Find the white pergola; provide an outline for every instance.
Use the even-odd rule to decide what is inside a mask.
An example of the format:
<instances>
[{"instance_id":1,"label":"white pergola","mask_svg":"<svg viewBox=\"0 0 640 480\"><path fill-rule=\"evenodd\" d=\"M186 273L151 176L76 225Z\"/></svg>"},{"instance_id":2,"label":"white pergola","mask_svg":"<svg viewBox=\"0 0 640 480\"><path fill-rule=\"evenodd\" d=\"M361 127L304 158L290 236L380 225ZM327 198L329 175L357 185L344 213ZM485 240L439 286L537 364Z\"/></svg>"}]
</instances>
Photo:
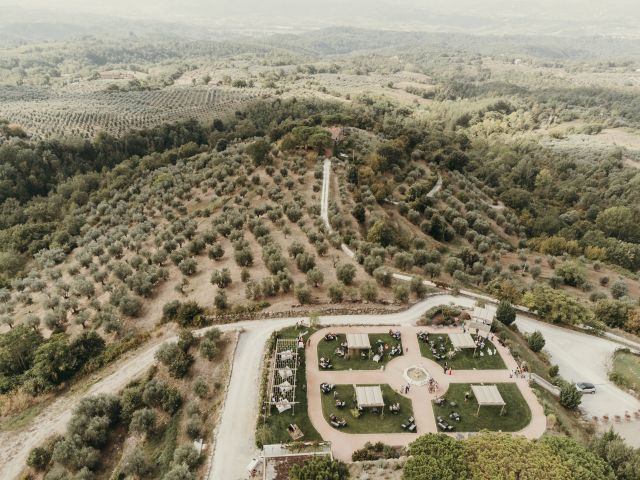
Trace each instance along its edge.
<instances>
[{"instance_id":1,"label":"white pergola","mask_svg":"<svg viewBox=\"0 0 640 480\"><path fill-rule=\"evenodd\" d=\"M476 349L476 344L471 334L467 333L450 333L449 338L455 350L466 349Z\"/></svg>"},{"instance_id":2,"label":"white pergola","mask_svg":"<svg viewBox=\"0 0 640 480\"><path fill-rule=\"evenodd\" d=\"M296 374L298 366L298 343L297 339L287 338L276 339L276 344L273 353L269 368L270 372L268 387L267 403L269 407L266 411L270 414L270 406L276 406L280 413L291 408L295 409L296 399Z\"/></svg>"},{"instance_id":3,"label":"white pergola","mask_svg":"<svg viewBox=\"0 0 640 480\"><path fill-rule=\"evenodd\" d=\"M363 408L384 407L384 403L381 388L378 384L375 386L355 386L356 398L358 408Z\"/></svg>"},{"instance_id":4,"label":"white pergola","mask_svg":"<svg viewBox=\"0 0 640 480\"><path fill-rule=\"evenodd\" d=\"M472 318L482 323L490 325L493 321L495 313L492 309L475 307L472 314Z\"/></svg>"},{"instance_id":5,"label":"white pergola","mask_svg":"<svg viewBox=\"0 0 640 480\"><path fill-rule=\"evenodd\" d=\"M471 388L475 398L478 403L478 407L477 416L481 406L502 406L501 413L502 414L506 404L501 396L500 392L498 390L496 385L472 385Z\"/></svg>"},{"instance_id":6,"label":"white pergola","mask_svg":"<svg viewBox=\"0 0 640 480\"><path fill-rule=\"evenodd\" d=\"M362 333L348 333L346 335L347 345L348 349L363 350L370 349L371 347L368 334Z\"/></svg>"},{"instance_id":7,"label":"white pergola","mask_svg":"<svg viewBox=\"0 0 640 480\"><path fill-rule=\"evenodd\" d=\"M360 352L366 350L371 350L371 347L368 334L362 333L347 333L346 336L347 345L349 356L356 355Z\"/></svg>"},{"instance_id":8,"label":"white pergola","mask_svg":"<svg viewBox=\"0 0 640 480\"><path fill-rule=\"evenodd\" d=\"M491 329L491 325L475 320L470 320L466 322L465 323L466 328L468 331L477 330L478 332L482 332L486 335L490 333Z\"/></svg>"}]
</instances>

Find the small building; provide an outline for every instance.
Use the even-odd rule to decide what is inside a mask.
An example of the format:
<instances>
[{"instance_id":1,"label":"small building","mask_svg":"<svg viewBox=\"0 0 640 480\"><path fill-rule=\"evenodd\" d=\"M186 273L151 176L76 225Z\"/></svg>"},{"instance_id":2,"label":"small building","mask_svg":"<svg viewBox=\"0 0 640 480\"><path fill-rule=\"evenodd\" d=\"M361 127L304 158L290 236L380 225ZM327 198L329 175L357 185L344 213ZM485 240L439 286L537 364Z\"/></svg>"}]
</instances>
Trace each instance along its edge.
<instances>
[{"instance_id":1,"label":"small building","mask_svg":"<svg viewBox=\"0 0 640 480\"><path fill-rule=\"evenodd\" d=\"M384 402L380 385L369 385L367 386L355 386L356 400L358 409L365 408L384 408Z\"/></svg>"},{"instance_id":2,"label":"small building","mask_svg":"<svg viewBox=\"0 0 640 480\"><path fill-rule=\"evenodd\" d=\"M370 342L368 334L364 333L347 333L346 338L348 351L350 356L353 354L358 354L366 350L370 350L371 348Z\"/></svg>"},{"instance_id":3,"label":"small building","mask_svg":"<svg viewBox=\"0 0 640 480\"><path fill-rule=\"evenodd\" d=\"M454 349L454 350L467 349L476 349L476 344L471 334L467 333L451 333L448 335Z\"/></svg>"},{"instance_id":4,"label":"small building","mask_svg":"<svg viewBox=\"0 0 640 480\"><path fill-rule=\"evenodd\" d=\"M471 388L475 398L478 403L478 410L476 415L478 415L481 406L502 406L501 413L502 414L506 405L496 385L472 385Z\"/></svg>"}]
</instances>

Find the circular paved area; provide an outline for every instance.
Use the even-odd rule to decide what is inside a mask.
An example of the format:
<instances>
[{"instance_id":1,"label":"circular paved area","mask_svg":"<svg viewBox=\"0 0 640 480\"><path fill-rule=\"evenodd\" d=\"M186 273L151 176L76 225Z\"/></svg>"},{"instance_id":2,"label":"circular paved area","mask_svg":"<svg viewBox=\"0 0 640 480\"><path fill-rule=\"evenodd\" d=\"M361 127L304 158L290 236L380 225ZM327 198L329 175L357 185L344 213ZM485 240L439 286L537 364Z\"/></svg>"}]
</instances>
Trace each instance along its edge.
<instances>
[{"instance_id":1,"label":"circular paved area","mask_svg":"<svg viewBox=\"0 0 640 480\"><path fill-rule=\"evenodd\" d=\"M319 369L318 362L317 348L326 333L388 333L388 327L334 327L320 330L310 337L310 344L306 349L308 411L311 422L324 440L332 442L332 449L335 457L341 460L350 461L352 452L363 447L366 442L374 443L379 441L396 446L406 446L420 435L437 431L431 400L445 393L451 383L516 383L532 413L532 419L529 425L517 433L530 438L539 438L546 430L546 418L542 408L526 380L511 378L510 373L518 366L505 347L495 344L508 369L496 370L454 370L451 375L446 375L441 365L421 356L417 332L422 330L431 333L460 333L460 328L399 327L402 334L402 344L405 349L403 355L390 360L382 370L360 370L324 371ZM364 434L351 434L340 431L330 426L324 418L321 401L322 397L319 386L323 382L338 384L388 384L398 392L411 400L418 433ZM428 385L412 386L407 394L401 392L401 388L407 383L404 377L405 370L416 366L424 368L438 382L438 390L433 393L428 393Z\"/></svg>"}]
</instances>

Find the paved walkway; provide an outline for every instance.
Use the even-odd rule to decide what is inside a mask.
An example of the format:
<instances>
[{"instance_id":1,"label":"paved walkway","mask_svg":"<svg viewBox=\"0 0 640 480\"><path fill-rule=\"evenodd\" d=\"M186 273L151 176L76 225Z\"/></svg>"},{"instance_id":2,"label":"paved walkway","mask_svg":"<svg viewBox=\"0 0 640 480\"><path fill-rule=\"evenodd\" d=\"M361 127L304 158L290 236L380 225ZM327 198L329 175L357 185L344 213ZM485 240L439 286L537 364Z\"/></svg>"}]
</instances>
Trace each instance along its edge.
<instances>
[{"instance_id":1,"label":"paved walkway","mask_svg":"<svg viewBox=\"0 0 640 480\"><path fill-rule=\"evenodd\" d=\"M546 419L542 408L525 380L510 377L510 372L516 368L516 362L504 347L495 344L508 369L492 370L454 370L452 375L445 375L442 366L426 358L421 355L417 332L423 330L433 333L449 333L460 332L460 328L433 328L404 326L397 329L402 332L402 344L406 351L403 355L390 360L381 370L358 370L324 371L319 369L317 347L327 332L340 333L386 333L390 329L386 327L374 327L355 326L351 327L334 327L316 332L310 339L310 346L306 348L308 412L311 422L324 440L331 441L334 455L338 459L349 461L353 451L363 447L366 442L374 443L379 441L396 446L406 446L420 435L430 432L438 432L431 403L436 397L445 393L451 383L516 383L532 412L532 422L518 433L529 438L539 438L546 430ZM351 434L335 429L325 420L322 408L322 394L319 387L322 382L337 384L387 384L400 393L400 387L406 385L403 375L404 370L412 366L420 366L426 369L439 385L438 391L430 395L427 386L411 386L409 394L399 393L412 401L413 415L416 419L417 433L371 434Z\"/></svg>"}]
</instances>

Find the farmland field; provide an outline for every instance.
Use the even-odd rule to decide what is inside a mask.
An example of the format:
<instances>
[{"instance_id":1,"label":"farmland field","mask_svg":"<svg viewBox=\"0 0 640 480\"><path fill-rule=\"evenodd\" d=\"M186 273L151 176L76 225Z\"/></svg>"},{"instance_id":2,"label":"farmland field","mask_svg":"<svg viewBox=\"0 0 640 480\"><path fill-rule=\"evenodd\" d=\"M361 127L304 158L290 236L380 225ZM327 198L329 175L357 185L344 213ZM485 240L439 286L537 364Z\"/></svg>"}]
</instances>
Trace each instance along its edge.
<instances>
[{"instance_id":1,"label":"farmland field","mask_svg":"<svg viewBox=\"0 0 640 480\"><path fill-rule=\"evenodd\" d=\"M164 123L192 119L203 121L231 112L243 103L259 96L255 91L247 92L239 89L202 86L196 87L170 87L154 90L129 90L111 91L80 87L66 87L58 90L46 87L16 86L0 86L0 117L20 126L30 135L42 138L67 136L92 137L101 131L114 135L121 135L132 129L148 128Z\"/></svg>"}]
</instances>

